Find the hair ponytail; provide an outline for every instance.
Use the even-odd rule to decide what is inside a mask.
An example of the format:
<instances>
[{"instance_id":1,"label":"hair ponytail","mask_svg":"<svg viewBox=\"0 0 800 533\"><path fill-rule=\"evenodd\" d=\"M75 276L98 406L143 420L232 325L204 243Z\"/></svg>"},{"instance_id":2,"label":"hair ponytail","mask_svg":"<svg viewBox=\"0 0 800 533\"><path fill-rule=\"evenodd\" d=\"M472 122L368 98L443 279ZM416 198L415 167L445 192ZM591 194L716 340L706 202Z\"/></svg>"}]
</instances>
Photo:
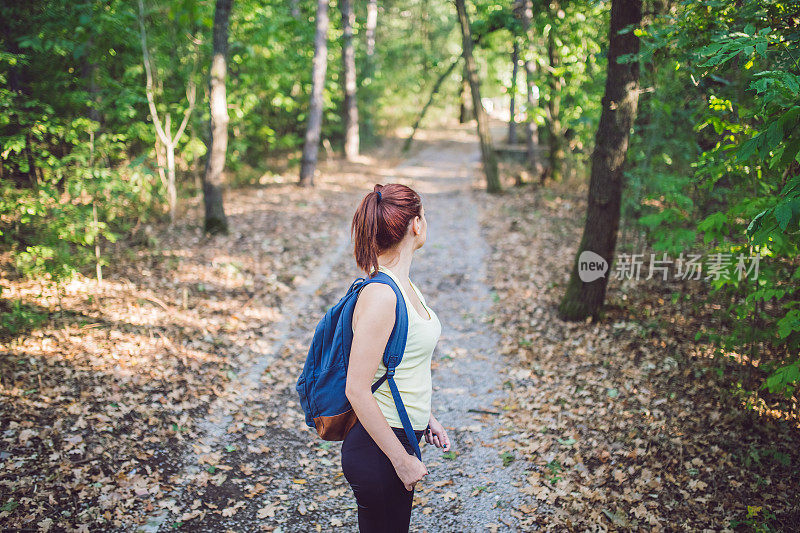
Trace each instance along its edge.
<instances>
[{"instance_id":1,"label":"hair ponytail","mask_svg":"<svg viewBox=\"0 0 800 533\"><path fill-rule=\"evenodd\" d=\"M409 224L414 217L421 215L421 198L414 190L402 184L390 184L384 185L376 184L372 192L366 195L362 200L354 215L351 227L351 237L354 242L354 254L357 265L371 277L378 273L378 255L385 250L393 247L404 238Z\"/></svg>"}]
</instances>

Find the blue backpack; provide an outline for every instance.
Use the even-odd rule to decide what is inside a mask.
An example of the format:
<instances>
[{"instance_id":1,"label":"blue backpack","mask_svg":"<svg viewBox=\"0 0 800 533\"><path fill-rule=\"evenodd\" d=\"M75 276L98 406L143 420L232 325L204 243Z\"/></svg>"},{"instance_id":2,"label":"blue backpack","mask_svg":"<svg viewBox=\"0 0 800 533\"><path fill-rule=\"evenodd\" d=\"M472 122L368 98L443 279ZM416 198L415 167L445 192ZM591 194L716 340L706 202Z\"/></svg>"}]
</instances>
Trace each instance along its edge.
<instances>
[{"instance_id":1,"label":"blue backpack","mask_svg":"<svg viewBox=\"0 0 800 533\"><path fill-rule=\"evenodd\" d=\"M402 360L406 345L408 328L408 314L403 296L393 279L384 272L379 272L372 278L357 278L340 301L328 310L316 327L312 342L301 374L295 387L305 414L305 422L310 428L315 428L322 439L332 441L342 440L356 422L357 417L345 394L347 370L353 337L352 326L353 311L361 289L370 283L383 283L392 287L397 297L395 322L383 356L383 362L388 371L370 387L374 394L384 381L388 382L405 433L417 456L421 461L421 453L410 421L394 379L395 370Z\"/></svg>"}]
</instances>

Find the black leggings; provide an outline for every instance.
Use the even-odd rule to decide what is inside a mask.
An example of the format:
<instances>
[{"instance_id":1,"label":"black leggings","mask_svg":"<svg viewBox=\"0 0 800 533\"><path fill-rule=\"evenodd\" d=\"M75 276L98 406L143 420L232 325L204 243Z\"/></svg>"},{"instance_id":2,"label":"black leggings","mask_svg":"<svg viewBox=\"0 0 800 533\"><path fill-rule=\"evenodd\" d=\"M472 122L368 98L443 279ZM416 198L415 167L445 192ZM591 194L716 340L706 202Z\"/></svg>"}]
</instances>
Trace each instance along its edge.
<instances>
[{"instance_id":1,"label":"black leggings","mask_svg":"<svg viewBox=\"0 0 800 533\"><path fill-rule=\"evenodd\" d=\"M398 532L407 533L409 529L414 490L408 491L398 476L391 462L358 420L346 435L342 445L341 453L342 469L345 477L351 486L357 502L359 531L363 533L381 533ZM391 428L410 455L415 453L402 428ZM415 431L418 444L421 439L423 431Z\"/></svg>"}]
</instances>

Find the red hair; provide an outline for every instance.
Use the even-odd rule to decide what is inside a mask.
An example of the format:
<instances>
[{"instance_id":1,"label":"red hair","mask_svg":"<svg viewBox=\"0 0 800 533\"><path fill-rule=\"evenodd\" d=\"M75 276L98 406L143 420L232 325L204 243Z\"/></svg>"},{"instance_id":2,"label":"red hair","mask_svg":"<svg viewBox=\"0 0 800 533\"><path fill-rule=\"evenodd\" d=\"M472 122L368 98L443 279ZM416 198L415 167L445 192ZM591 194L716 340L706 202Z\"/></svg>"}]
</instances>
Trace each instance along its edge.
<instances>
[{"instance_id":1,"label":"red hair","mask_svg":"<svg viewBox=\"0 0 800 533\"><path fill-rule=\"evenodd\" d=\"M420 196L412 189L402 184L392 183L385 185L376 184L373 191L364 197L354 215L351 227L351 237L354 242L354 254L358 267L372 277L378 272L378 254L396 245L405 237L409 224L415 216L421 216L422 205ZM374 273L370 274L370 268L374 268Z\"/></svg>"}]
</instances>

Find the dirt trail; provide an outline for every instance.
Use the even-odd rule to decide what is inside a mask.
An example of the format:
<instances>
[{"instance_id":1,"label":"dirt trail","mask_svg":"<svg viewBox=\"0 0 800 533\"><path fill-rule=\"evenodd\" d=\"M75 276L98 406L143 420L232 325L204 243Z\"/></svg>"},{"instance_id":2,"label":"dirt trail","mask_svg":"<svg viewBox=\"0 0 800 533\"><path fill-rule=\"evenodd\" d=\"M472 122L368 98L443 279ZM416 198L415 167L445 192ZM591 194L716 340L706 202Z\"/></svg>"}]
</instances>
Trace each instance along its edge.
<instances>
[{"instance_id":1,"label":"dirt trail","mask_svg":"<svg viewBox=\"0 0 800 533\"><path fill-rule=\"evenodd\" d=\"M415 256L411 276L443 323L442 336L433 357L433 413L449 429L455 457L432 446L423 446L423 459L431 473L416 489L411 531L506 531L515 529L510 510L521 503L520 488L528 466L522 458L502 454L503 431L496 416L502 408L504 374L496 336L489 322L492 294L485 278L488 249L479 225L481 186L478 176L479 154L475 138L463 130L439 131L422 140L417 153L387 173L382 182L406 182L421 194L429 223L427 244ZM362 276L353 262L350 246L332 241L327 254L316 259L315 266L290 300L271 340L273 347L244 367L229 388L237 393L232 401L220 402L201 426L202 437L188 450L181 482L172 495L175 509L190 513L205 510L204 515L188 519L184 526L200 531L253 530L296 531L357 530L356 509L351 490L341 472L340 443L323 442L304 425L293 384L301 369L314 326L326 308L337 301L355 277ZM175 516L164 512L155 515L145 531L167 530ZM341 234L346 236L349 220L345 220Z\"/></svg>"},{"instance_id":2,"label":"dirt trail","mask_svg":"<svg viewBox=\"0 0 800 533\"><path fill-rule=\"evenodd\" d=\"M480 203L484 195L481 177L478 146L473 137L462 132L449 136L453 140L428 147L398 168L398 177L414 176L414 188L422 195L429 226L427 243L417 253L411 274L442 321L443 333L433 357L433 411L454 438L455 459L444 458L441 451L429 445L423 455L430 472L416 498L412 531L480 531L513 529L514 519L507 511L519 504L522 497L517 488L524 477L525 462L502 455L501 443L504 433L497 422L497 414L502 409L504 370L498 351L499 340L489 323L492 294L486 278L488 248L479 226Z\"/></svg>"}]
</instances>

